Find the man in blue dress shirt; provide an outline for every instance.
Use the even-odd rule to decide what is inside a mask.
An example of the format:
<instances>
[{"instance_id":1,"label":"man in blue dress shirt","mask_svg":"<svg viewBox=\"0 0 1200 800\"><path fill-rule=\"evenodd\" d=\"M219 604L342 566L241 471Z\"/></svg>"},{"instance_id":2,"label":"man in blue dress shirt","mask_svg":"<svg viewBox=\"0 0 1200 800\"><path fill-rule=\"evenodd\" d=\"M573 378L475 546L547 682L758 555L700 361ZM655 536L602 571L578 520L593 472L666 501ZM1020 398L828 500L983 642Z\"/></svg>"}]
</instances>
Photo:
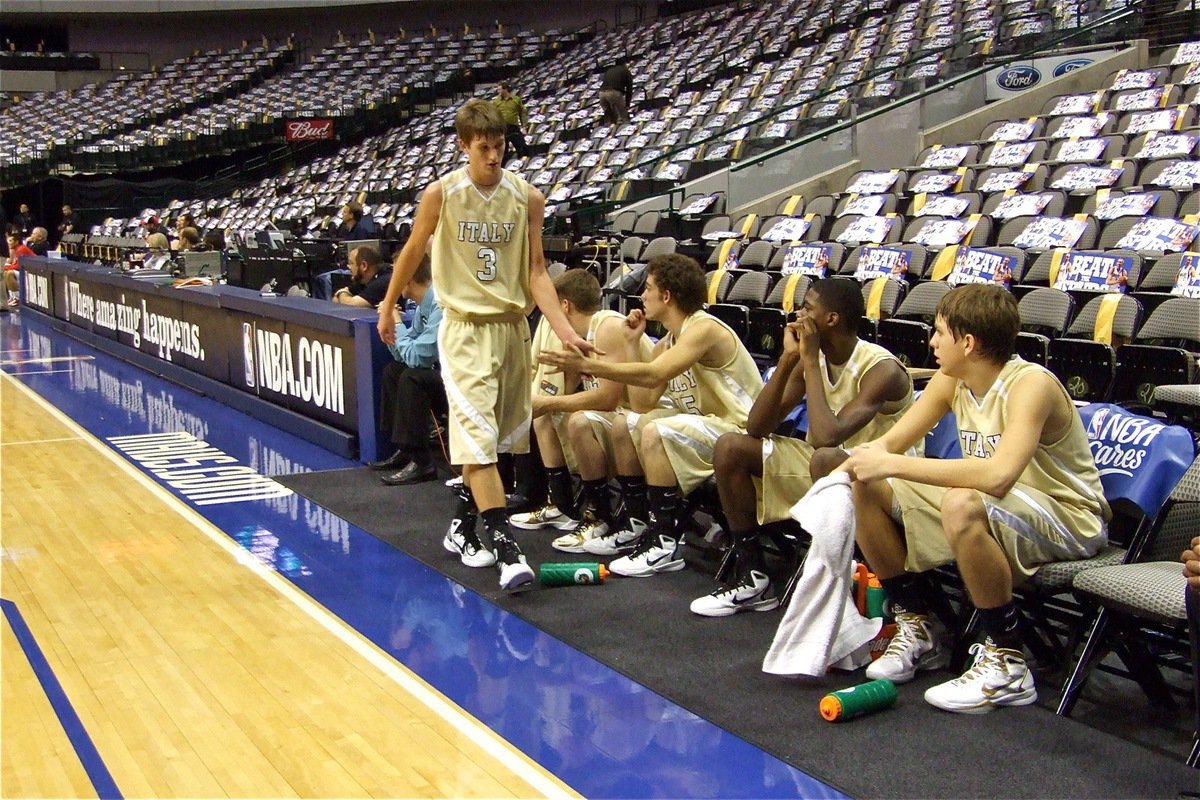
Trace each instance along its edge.
<instances>
[{"instance_id":1,"label":"man in blue dress shirt","mask_svg":"<svg viewBox=\"0 0 1200 800\"><path fill-rule=\"evenodd\" d=\"M396 342L388 347L396 360L384 368L381 384L381 427L398 449L391 457L370 465L373 469L389 472L380 479L387 485L406 485L435 479L437 474L430 447L430 431L436 415L446 412L446 394L439 370L437 337L442 315L432 284L432 275L429 260L426 256L402 295L417 304L409 326L396 325Z\"/></svg>"}]
</instances>

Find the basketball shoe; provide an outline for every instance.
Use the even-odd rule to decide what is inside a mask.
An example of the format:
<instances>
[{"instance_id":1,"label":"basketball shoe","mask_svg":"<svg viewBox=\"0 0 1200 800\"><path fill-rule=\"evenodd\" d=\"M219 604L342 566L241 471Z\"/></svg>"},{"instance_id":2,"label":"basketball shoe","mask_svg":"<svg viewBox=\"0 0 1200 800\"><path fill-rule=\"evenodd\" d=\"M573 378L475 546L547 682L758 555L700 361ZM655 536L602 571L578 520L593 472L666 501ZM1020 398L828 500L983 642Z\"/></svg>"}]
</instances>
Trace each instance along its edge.
<instances>
[{"instance_id":1,"label":"basketball shoe","mask_svg":"<svg viewBox=\"0 0 1200 800\"><path fill-rule=\"evenodd\" d=\"M554 528L560 530L570 530L579 524L577 520L571 518L562 512L552 503L548 503L544 506L531 511L511 515L509 521L511 526L523 530L535 530L547 528Z\"/></svg>"},{"instance_id":2,"label":"basketball shoe","mask_svg":"<svg viewBox=\"0 0 1200 800\"><path fill-rule=\"evenodd\" d=\"M635 519L630 519L628 527L616 530L607 531L604 535L583 542L583 551L594 555L611 556L632 551L635 547L646 527L645 523Z\"/></svg>"},{"instance_id":3,"label":"basketball shoe","mask_svg":"<svg viewBox=\"0 0 1200 800\"><path fill-rule=\"evenodd\" d=\"M747 570L746 575L735 585L724 587L692 602L690 608L693 613L708 617L720 617L729 616L742 611L769 611L778 607L780 602L767 575L757 570Z\"/></svg>"},{"instance_id":4,"label":"basketball shoe","mask_svg":"<svg viewBox=\"0 0 1200 800\"><path fill-rule=\"evenodd\" d=\"M495 553L494 562L498 569L500 589L510 592L521 591L532 587L534 580L533 570L529 567L519 546L505 531L492 531L493 547Z\"/></svg>"},{"instance_id":5,"label":"basketball shoe","mask_svg":"<svg viewBox=\"0 0 1200 800\"><path fill-rule=\"evenodd\" d=\"M616 574L629 577L647 577L659 573L679 571L685 567L685 563L678 553L678 541L670 536L658 532L658 526L652 526L643 531L635 548L626 556L613 560L609 566L609 570Z\"/></svg>"},{"instance_id":6,"label":"basketball shoe","mask_svg":"<svg viewBox=\"0 0 1200 800\"><path fill-rule=\"evenodd\" d=\"M929 688L925 693L925 700L933 706L949 711L967 714L982 714L1004 705L1024 706L1036 702L1037 693L1032 674L1029 670L1022 653L1018 650L999 647L989 637L983 642L972 645L970 653L975 657L972 666L958 678Z\"/></svg>"},{"instance_id":7,"label":"basketball shoe","mask_svg":"<svg viewBox=\"0 0 1200 800\"><path fill-rule=\"evenodd\" d=\"M495 555L482 544L475 530L478 517L477 511L466 489L460 485L457 490L458 500L454 515L443 541L444 549L459 556L460 560L466 567L487 567L495 564Z\"/></svg>"},{"instance_id":8,"label":"basketball shoe","mask_svg":"<svg viewBox=\"0 0 1200 800\"><path fill-rule=\"evenodd\" d=\"M590 511L585 511L582 520L578 522L573 530L555 539L552 543L553 548L560 551L570 553L587 553L586 546L589 541L607 534L609 529L608 524L594 517Z\"/></svg>"},{"instance_id":9,"label":"basketball shoe","mask_svg":"<svg viewBox=\"0 0 1200 800\"><path fill-rule=\"evenodd\" d=\"M946 665L950 657L949 649L943 644L944 628L933 618L897 610L895 616L896 632L884 653L867 667L866 676L872 680L887 679L897 684L911 681L918 670L939 668Z\"/></svg>"}]
</instances>

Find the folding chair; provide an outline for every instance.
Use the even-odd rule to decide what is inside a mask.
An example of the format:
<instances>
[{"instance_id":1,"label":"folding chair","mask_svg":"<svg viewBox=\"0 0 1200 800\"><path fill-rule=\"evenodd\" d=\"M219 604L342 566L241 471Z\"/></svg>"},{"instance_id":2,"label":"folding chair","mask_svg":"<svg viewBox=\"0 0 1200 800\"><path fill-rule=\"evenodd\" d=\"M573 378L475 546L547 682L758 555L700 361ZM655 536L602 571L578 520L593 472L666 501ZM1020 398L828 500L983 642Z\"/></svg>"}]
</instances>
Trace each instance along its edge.
<instances>
[{"instance_id":1,"label":"folding chair","mask_svg":"<svg viewBox=\"0 0 1200 800\"><path fill-rule=\"evenodd\" d=\"M1181 424L1193 430L1200 430L1200 384L1189 384L1187 385L1161 385L1155 388L1154 401L1155 410L1163 412L1172 424Z\"/></svg>"},{"instance_id":2,"label":"folding chair","mask_svg":"<svg viewBox=\"0 0 1200 800\"><path fill-rule=\"evenodd\" d=\"M1197 372L1196 356L1200 349L1200 299L1178 297L1167 300L1158 306L1138 331L1134 344L1128 344L1118 350L1113 389L1113 401L1136 403L1147 406L1153 405L1155 386L1162 385L1194 383Z\"/></svg>"},{"instance_id":3,"label":"folding chair","mask_svg":"<svg viewBox=\"0 0 1200 800\"><path fill-rule=\"evenodd\" d=\"M741 272L726 293L722 302L709 304L706 311L729 325L743 343L749 344L750 309L764 304L770 290L772 277L766 272L749 271Z\"/></svg>"},{"instance_id":4,"label":"folding chair","mask_svg":"<svg viewBox=\"0 0 1200 800\"><path fill-rule=\"evenodd\" d=\"M933 320L938 302L952 288L943 281L929 281L917 285L905 296L893 317L879 320L875 342L891 351L907 367L929 367L932 361L930 342L933 329Z\"/></svg>"},{"instance_id":5,"label":"folding chair","mask_svg":"<svg viewBox=\"0 0 1200 800\"><path fill-rule=\"evenodd\" d=\"M1200 526L1200 461L1194 461L1171 492L1168 504L1140 545L1124 563L1082 571L1073 578L1075 594L1099 607L1085 645L1064 687L1057 714L1069 716L1089 675L1098 667L1105 671L1114 671L1136 680L1153 701L1170 703L1170 694L1152 651L1168 652L1173 641L1191 656L1193 679L1195 685L1195 610L1189 615L1188 603L1194 605L1194 598L1187 599L1186 580L1182 575L1179 554L1188 547ZM1100 664L1107 652L1114 652L1129 670L1124 673ZM1200 751L1194 742L1187 762L1195 767ZM1181 633L1185 625L1190 629L1186 641ZM1149 633L1154 643L1148 648L1145 633Z\"/></svg>"},{"instance_id":6,"label":"folding chair","mask_svg":"<svg viewBox=\"0 0 1200 800\"><path fill-rule=\"evenodd\" d=\"M1073 399L1094 402L1108 400L1116 370L1116 345L1132 338L1141 316L1141 306L1133 296L1121 295L1113 319L1110 342L1097 340L1101 306L1106 302L1114 302L1103 296L1096 297L1086 304L1068 329L1067 336L1051 340L1049 354L1051 369L1062 381Z\"/></svg>"},{"instance_id":7,"label":"folding chair","mask_svg":"<svg viewBox=\"0 0 1200 800\"><path fill-rule=\"evenodd\" d=\"M1184 477L1193 461L1194 448L1191 434L1182 427L1165 425L1157 420L1133 414L1112 404L1091 404L1079 409L1100 470L1105 496L1115 516L1108 526L1109 542L1093 557L1076 560L1042 564L1030 580L1016 590L1024 641L1043 667L1065 662L1086 630L1087 610L1069 595L1077 575L1089 570L1109 567L1139 559L1151 535L1165 523L1159 516L1177 484L1182 488L1193 485ZM1128 469L1121 458L1138 449L1142 458L1138 470ZM1200 467L1192 466L1192 480L1200 488ZM967 630L973 630L977 614L973 612Z\"/></svg>"},{"instance_id":8,"label":"folding chair","mask_svg":"<svg viewBox=\"0 0 1200 800\"><path fill-rule=\"evenodd\" d=\"M891 278L880 277L861 285L867 312L860 321L859 336L873 343L877 340L879 322L893 316L905 294L908 285L903 281Z\"/></svg>"},{"instance_id":9,"label":"folding chair","mask_svg":"<svg viewBox=\"0 0 1200 800\"><path fill-rule=\"evenodd\" d=\"M812 281L808 276L797 275L793 276L781 276L774 284L763 306L750 309L747 348L760 363L775 363L782 351L782 338L789 311L797 309L802 305L804 295Z\"/></svg>"},{"instance_id":10,"label":"folding chair","mask_svg":"<svg viewBox=\"0 0 1200 800\"><path fill-rule=\"evenodd\" d=\"M1016 353L1026 360L1048 366L1050 357L1050 342L1066 333L1074 307L1074 301L1068 293L1055 289L1042 287L1034 289L1020 298L1018 305L1021 329L1017 336Z\"/></svg>"}]
</instances>

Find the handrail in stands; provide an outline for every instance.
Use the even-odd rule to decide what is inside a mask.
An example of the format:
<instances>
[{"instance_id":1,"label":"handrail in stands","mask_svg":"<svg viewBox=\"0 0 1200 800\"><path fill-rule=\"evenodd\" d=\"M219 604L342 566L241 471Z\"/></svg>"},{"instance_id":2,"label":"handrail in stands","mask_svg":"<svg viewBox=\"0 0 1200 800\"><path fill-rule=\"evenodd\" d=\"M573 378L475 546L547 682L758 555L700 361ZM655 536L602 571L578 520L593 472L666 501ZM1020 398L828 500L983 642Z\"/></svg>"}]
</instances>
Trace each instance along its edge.
<instances>
[{"instance_id":1,"label":"handrail in stands","mask_svg":"<svg viewBox=\"0 0 1200 800\"><path fill-rule=\"evenodd\" d=\"M1075 30L1061 36L1039 44L1031 50L1001 57L952 78L939 82L933 87L924 86L925 82L922 78L922 89L909 96L859 115L854 119L828 127L754 157L740 161L729 168L733 172L745 170L766 160L832 133L844 130L854 124L925 98L937 91L952 87L998 68L1017 61L1026 60L1037 54L1101 27L1125 20L1135 14L1132 5ZM807 102L815 102L817 98Z\"/></svg>"},{"instance_id":2,"label":"handrail in stands","mask_svg":"<svg viewBox=\"0 0 1200 800\"><path fill-rule=\"evenodd\" d=\"M924 99L934 93L978 77L1000 66L1027 59L1038 53L1085 36L1097 30L1132 18L1137 13L1138 3L1100 17L1083 27L1070 29L1039 42L1029 49L1001 57L930 87L922 77L917 92L859 115L856 105L852 104L850 118L807 133L787 143L761 154L735 162L728 167L731 175L763 163L769 159L842 131L853 128L862 122ZM941 48L920 51L899 65L874 70L854 84L827 90L809 99L778 108L761 117L720 129L708 137L670 149L654 160L632 165L614 177L614 182L626 178L636 169L645 169L651 175L654 169L685 150L722 139L730 132L763 124L794 108L819 102L834 92L866 84L882 73L898 72L933 54L950 52L969 42L959 41ZM639 197L639 202L665 196L669 205L673 202L672 195L683 188L678 185L663 191ZM592 207L582 207L572 213L595 213Z\"/></svg>"}]
</instances>

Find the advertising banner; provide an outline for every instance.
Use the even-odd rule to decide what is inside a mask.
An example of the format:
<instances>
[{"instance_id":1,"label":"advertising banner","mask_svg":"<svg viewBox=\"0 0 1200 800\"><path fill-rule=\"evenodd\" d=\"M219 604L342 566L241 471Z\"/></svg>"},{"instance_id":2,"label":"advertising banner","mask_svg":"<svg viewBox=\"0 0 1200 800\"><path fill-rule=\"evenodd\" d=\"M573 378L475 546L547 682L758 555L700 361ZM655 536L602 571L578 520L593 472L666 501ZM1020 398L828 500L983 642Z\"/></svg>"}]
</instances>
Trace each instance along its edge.
<instances>
[{"instance_id":1,"label":"advertising banner","mask_svg":"<svg viewBox=\"0 0 1200 800\"><path fill-rule=\"evenodd\" d=\"M1024 60L993 69L987 73L987 87L986 100L990 102L1008 97L1088 65L1114 52L1109 48L1081 53Z\"/></svg>"}]
</instances>

